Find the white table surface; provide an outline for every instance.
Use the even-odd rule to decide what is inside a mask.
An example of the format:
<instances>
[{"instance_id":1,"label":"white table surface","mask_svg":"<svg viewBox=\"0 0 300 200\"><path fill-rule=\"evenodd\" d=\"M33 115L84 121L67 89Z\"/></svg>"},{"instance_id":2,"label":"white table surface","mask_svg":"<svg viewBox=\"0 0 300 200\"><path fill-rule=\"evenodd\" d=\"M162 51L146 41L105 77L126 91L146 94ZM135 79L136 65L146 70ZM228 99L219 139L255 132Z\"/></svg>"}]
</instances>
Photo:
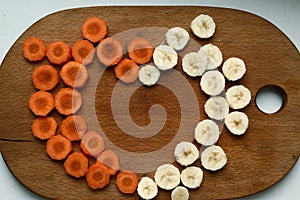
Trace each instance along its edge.
<instances>
[{"instance_id":1,"label":"white table surface","mask_svg":"<svg viewBox=\"0 0 300 200\"><path fill-rule=\"evenodd\" d=\"M145 0L141 1L137 0L127 0L126 2L121 0L111 0L109 1L97 0L31 0L27 1L21 0L0 0L0 62L1 64L8 50L23 32L36 21L53 12L70 8L107 5L193 5L208 6L232 8L247 11L258 15L268 20L275 25L286 34L300 52L300 0L257 0L247 1L225 0L212 0L208 1L202 0L152 0L153 1ZM243 199L252 200L275 200L290 199L288 200L300 199L300 159L284 179L267 190ZM24 200L39 200L44 199L31 192L18 182L8 169L1 155L0 162L0 199L11 200L23 199Z\"/></svg>"}]
</instances>

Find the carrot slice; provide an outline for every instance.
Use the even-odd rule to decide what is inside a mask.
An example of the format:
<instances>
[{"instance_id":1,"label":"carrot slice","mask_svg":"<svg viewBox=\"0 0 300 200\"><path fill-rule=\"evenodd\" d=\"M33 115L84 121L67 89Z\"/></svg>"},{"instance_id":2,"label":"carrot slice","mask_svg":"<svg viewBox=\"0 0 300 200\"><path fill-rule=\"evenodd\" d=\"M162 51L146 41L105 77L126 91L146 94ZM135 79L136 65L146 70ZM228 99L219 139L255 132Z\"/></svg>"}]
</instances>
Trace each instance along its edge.
<instances>
[{"instance_id":1,"label":"carrot slice","mask_svg":"<svg viewBox=\"0 0 300 200\"><path fill-rule=\"evenodd\" d=\"M71 87L79 88L83 87L86 83L88 79L88 72L85 66L77 62L71 61L67 62L62 68L60 72L60 75L65 84Z\"/></svg>"},{"instance_id":2,"label":"carrot slice","mask_svg":"<svg viewBox=\"0 0 300 200\"><path fill-rule=\"evenodd\" d=\"M93 156L95 157L101 153L105 148L104 140L102 136L101 136L96 132L90 131L83 135L81 141L80 146L82 150L86 155L91 157Z\"/></svg>"},{"instance_id":3,"label":"carrot slice","mask_svg":"<svg viewBox=\"0 0 300 200\"><path fill-rule=\"evenodd\" d=\"M140 69L138 65L132 60L128 59L122 59L119 64L114 68L115 72L115 76L122 81L126 83L130 83L133 82L138 78L139 74L139 69Z\"/></svg>"},{"instance_id":4,"label":"carrot slice","mask_svg":"<svg viewBox=\"0 0 300 200\"><path fill-rule=\"evenodd\" d=\"M34 114L38 116L46 116L54 107L54 99L51 93L44 91L39 91L32 94L29 100L29 107Z\"/></svg>"},{"instance_id":5,"label":"carrot slice","mask_svg":"<svg viewBox=\"0 0 300 200\"><path fill-rule=\"evenodd\" d=\"M82 99L81 95L76 89L68 88L61 88L57 94L55 96L55 107L59 113L63 114L64 115L70 115L76 113L80 108L82 104Z\"/></svg>"},{"instance_id":6,"label":"carrot slice","mask_svg":"<svg viewBox=\"0 0 300 200\"><path fill-rule=\"evenodd\" d=\"M110 175L108 170L106 166L100 165L96 163L90 166L87 173L86 174L86 179L88 186L92 189L99 189L104 187L109 184L110 180Z\"/></svg>"},{"instance_id":7,"label":"carrot slice","mask_svg":"<svg viewBox=\"0 0 300 200\"><path fill-rule=\"evenodd\" d=\"M52 117L39 117L35 119L34 119L31 127L33 135L38 138L42 140L48 139L52 136L55 135L57 128L58 124L54 118Z\"/></svg>"},{"instance_id":8,"label":"carrot slice","mask_svg":"<svg viewBox=\"0 0 300 200\"><path fill-rule=\"evenodd\" d=\"M97 158L97 162L99 162L105 165L108 169L111 175L115 175L119 169L120 168L119 163L119 159L117 154L110 150L104 150Z\"/></svg>"},{"instance_id":9,"label":"carrot slice","mask_svg":"<svg viewBox=\"0 0 300 200\"><path fill-rule=\"evenodd\" d=\"M64 42L60 42L62 41L58 42L53 42L51 43L47 46L46 55L49 60L52 64L61 65L62 65L68 62L72 57L71 51L71 47Z\"/></svg>"},{"instance_id":10,"label":"carrot slice","mask_svg":"<svg viewBox=\"0 0 300 200\"><path fill-rule=\"evenodd\" d=\"M51 137L50 137L46 144L46 151L47 153L52 159L57 160L61 160L65 159L72 150L72 146L71 141L61 135L55 135Z\"/></svg>"},{"instance_id":11,"label":"carrot slice","mask_svg":"<svg viewBox=\"0 0 300 200\"><path fill-rule=\"evenodd\" d=\"M152 57L154 49L151 43L151 42L144 38L135 38L128 46L128 56L137 63L140 64L144 64L150 61Z\"/></svg>"},{"instance_id":12,"label":"carrot slice","mask_svg":"<svg viewBox=\"0 0 300 200\"><path fill-rule=\"evenodd\" d=\"M39 38L29 37L27 40L26 39L22 45L22 48L23 56L30 61L39 61L43 59L45 57L46 53L46 46L43 41Z\"/></svg>"},{"instance_id":13,"label":"carrot slice","mask_svg":"<svg viewBox=\"0 0 300 200\"><path fill-rule=\"evenodd\" d=\"M106 66L112 66L118 64L121 59L122 59L123 55L123 47L121 44L117 39L109 37L110 38L107 38L103 39L97 47L97 57L99 61L100 62Z\"/></svg>"},{"instance_id":14,"label":"carrot slice","mask_svg":"<svg viewBox=\"0 0 300 200\"><path fill-rule=\"evenodd\" d=\"M69 116L62 121L61 128L61 134L67 138L72 141L77 141L81 139L81 138L87 130L87 125L85 121L81 116L77 115L72 115L70 116Z\"/></svg>"},{"instance_id":15,"label":"carrot slice","mask_svg":"<svg viewBox=\"0 0 300 200\"><path fill-rule=\"evenodd\" d=\"M87 40L78 40L72 47L72 55L75 61L79 63L82 63L86 65L91 63L92 62L94 58L95 50L93 44Z\"/></svg>"},{"instance_id":16,"label":"carrot slice","mask_svg":"<svg viewBox=\"0 0 300 200\"><path fill-rule=\"evenodd\" d=\"M107 26L106 22L102 19L98 17L93 16L86 19L82 26L82 33L83 37L94 43L98 42L104 38L107 34Z\"/></svg>"},{"instance_id":17,"label":"carrot slice","mask_svg":"<svg viewBox=\"0 0 300 200\"><path fill-rule=\"evenodd\" d=\"M138 178L136 174L130 171L122 171L124 172L120 172L117 176L116 183L118 188L122 193L127 194L132 194L136 191L138 184Z\"/></svg>"},{"instance_id":18,"label":"carrot slice","mask_svg":"<svg viewBox=\"0 0 300 200\"><path fill-rule=\"evenodd\" d=\"M75 152L69 155L64 163L65 172L70 175L77 178L83 177L87 172L88 170L88 158L81 153L79 152Z\"/></svg>"},{"instance_id":19,"label":"carrot slice","mask_svg":"<svg viewBox=\"0 0 300 200\"><path fill-rule=\"evenodd\" d=\"M58 84L59 80L58 72L56 70L53 66L49 65L43 65L35 68L32 74L32 78L33 84L36 89L45 90L51 90Z\"/></svg>"}]
</instances>

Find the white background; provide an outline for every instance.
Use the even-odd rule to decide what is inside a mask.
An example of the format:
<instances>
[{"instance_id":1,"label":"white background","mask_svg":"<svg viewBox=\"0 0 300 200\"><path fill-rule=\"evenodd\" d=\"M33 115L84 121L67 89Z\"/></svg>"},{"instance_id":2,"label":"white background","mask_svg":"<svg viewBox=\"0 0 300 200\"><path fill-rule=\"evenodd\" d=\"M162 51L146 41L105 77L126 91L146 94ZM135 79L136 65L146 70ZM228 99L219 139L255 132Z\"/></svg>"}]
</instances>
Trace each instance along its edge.
<instances>
[{"instance_id":1,"label":"white background","mask_svg":"<svg viewBox=\"0 0 300 200\"><path fill-rule=\"evenodd\" d=\"M258 15L268 20L274 24L287 35L299 51L300 47L300 0L255 0L247 1L225 0L212 0L208 1L202 0L172 0L142 0L127 0L126 3L121 0L112 0L108 1L98 0L31 0L27 1L21 0L0 0L0 64L9 50L9 49L22 33L36 21L53 12L70 8L105 5L195 5L234 8L250 12ZM287 176L274 186L261 193L242 199L253 200L265 200L300 199L300 159ZM0 161L0 199L11 200L21 199L25 200L40 199L44 199L29 191L15 179L8 169L1 156Z\"/></svg>"}]
</instances>

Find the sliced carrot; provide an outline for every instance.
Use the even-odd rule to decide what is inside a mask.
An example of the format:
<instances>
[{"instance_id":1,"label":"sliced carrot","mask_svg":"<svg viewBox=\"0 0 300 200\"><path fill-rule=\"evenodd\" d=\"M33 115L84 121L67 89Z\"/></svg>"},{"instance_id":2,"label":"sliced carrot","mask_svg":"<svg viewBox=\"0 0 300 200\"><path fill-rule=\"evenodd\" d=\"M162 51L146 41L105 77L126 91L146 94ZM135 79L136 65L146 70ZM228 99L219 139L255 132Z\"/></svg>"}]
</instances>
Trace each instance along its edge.
<instances>
[{"instance_id":1,"label":"sliced carrot","mask_svg":"<svg viewBox=\"0 0 300 200\"><path fill-rule=\"evenodd\" d=\"M82 33L83 37L94 43L98 42L104 38L107 34L107 26L106 22L102 19L98 17L93 16L86 19L82 26Z\"/></svg>"},{"instance_id":2,"label":"sliced carrot","mask_svg":"<svg viewBox=\"0 0 300 200\"><path fill-rule=\"evenodd\" d=\"M62 79L66 85L72 87L79 88L83 87L86 83L88 79L88 72L85 66L80 63L74 61L70 61L64 65L63 66L60 72L60 75Z\"/></svg>"},{"instance_id":3,"label":"sliced carrot","mask_svg":"<svg viewBox=\"0 0 300 200\"><path fill-rule=\"evenodd\" d=\"M46 144L46 151L47 153L52 159L57 160L61 160L65 159L72 150L72 146L71 141L61 135L55 135L51 137L50 137Z\"/></svg>"},{"instance_id":4,"label":"sliced carrot","mask_svg":"<svg viewBox=\"0 0 300 200\"><path fill-rule=\"evenodd\" d=\"M44 91L39 91L32 94L29 100L29 107L34 114L38 116L46 116L54 107L54 99L51 93Z\"/></svg>"},{"instance_id":5,"label":"sliced carrot","mask_svg":"<svg viewBox=\"0 0 300 200\"><path fill-rule=\"evenodd\" d=\"M92 189L99 189L104 187L109 184L110 180L110 175L108 169L104 166L96 163L90 166L87 173L86 174L86 179L88 186Z\"/></svg>"},{"instance_id":6,"label":"sliced carrot","mask_svg":"<svg viewBox=\"0 0 300 200\"><path fill-rule=\"evenodd\" d=\"M118 173L116 181L117 186L120 191L125 194L132 194L136 191L138 184L138 178L136 174L130 171L125 171Z\"/></svg>"},{"instance_id":7,"label":"sliced carrot","mask_svg":"<svg viewBox=\"0 0 300 200\"><path fill-rule=\"evenodd\" d=\"M46 55L49 60L52 64L61 65L62 65L68 62L72 57L71 51L71 47L64 42L58 41L60 42L53 42L51 43L47 46Z\"/></svg>"},{"instance_id":8,"label":"sliced carrot","mask_svg":"<svg viewBox=\"0 0 300 200\"><path fill-rule=\"evenodd\" d=\"M121 59L122 59L123 55L123 47L121 44L117 39L109 37L110 38L107 38L103 39L97 47L97 57L99 61L100 62L106 66L112 66L118 64Z\"/></svg>"},{"instance_id":9,"label":"sliced carrot","mask_svg":"<svg viewBox=\"0 0 300 200\"><path fill-rule=\"evenodd\" d=\"M43 59L45 57L46 53L46 46L43 41L39 38L30 37L22 44L22 48L23 56L30 61L39 61Z\"/></svg>"},{"instance_id":10,"label":"sliced carrot","mask_svg":"<svg viewBox=\"0 0 300 200\"><path fill-rule=\"evenodd\" d=\"M87 125L85 121L81 116L77 115L70 115L62 121L61 128L61 134L67 138L72 141L77 141L81 139L81 138L87 130Z\"/></svg>"},{"instance_id":11,"label":"sliced carrot","mask_svg":"<svg viewBox=\"0 0 300 200\"><path fill-rule=\"evenodd\" d=\"M49 65L43 65L35 68L32 74L32 78L33 84L36 89L45 90L51 90L58 84L59 80L58 72L57 71L53 66Z\"/></svg>"},{"instance_id":12,"label":"sliced carrot","mask_svg":"<svg viewBox=\"0 0 300 200\"><path fill-rule=\"evenodd\" d=\"M77 178L83 177L87 172L88 170L88 158L81 153L79 152L75 152L69 155L64 163L65 172L70 175Z\"/></svg>"},{"instance_id":13,"label":"sliced carrot","mask_svg":"<svg viewBox=\"0 0 300 200\"><path fill-rule=\"evenodd\" d=\"M119 159L117 154L110 150L104 150L97 158L97 162L99 162L103 164L108 167L109 171L111 175L115 175L119 169L120 168L119 163Z\"/></svg>"},{"instance_id":14,"label":"sliced carrot","mask_svg":"<svg viewBox=\"0 0 300 200\"><path fill-rule=\"evenodd\" d=\"M82 104L82 99L81 95L76 89L68 88L61 88L55 96L55 107L59 113L60 113L64 115L70 115L76 113L80 108Z\"/></svg>"},{"instance_id":15,"label":"sliced carrot","mask_svg":"<svg viewBox=\"0 0 300 200\"><path fill-rule=\"evenodd\" d=\"M126 83L130 83L135 81L138 77L139 73L139 69L140 69L138 65L132 60L128 59L122 59L119 64L114 68L115 72L115 76L122 81Z\"/></svg>"},{"instance_id":16,"label":"sliced carrot","mask_svg":"<svg viewBox=\"0 0 300 200\"><path fill-rule=\"evenodd\" d=\"M82 150L86 155L91 157L93 156L95 157L101 153L105 148L104 140L102 136L101 136L96 132L91 131L89 132L88 132L82 136L80 146Z\"/></svg>"},{"instance_id":17,"label":"sliced carrot","mask_svg":"<svg viewBox=\"0 0 300 200\"><path fill-rule=\"evenodd\" d=\"M48 139L52 136L56 134L56 132L58 124L54 118L52 117L39 117L34 119L31 127L33 135L38 138L42 140Z\"/></svg>"},{"instance_id":18,"label":"sliced carrot","mask_svg":"<svg viewBox=\"0 0 300 200\"><path fill-rule=\"evenodd\" d=\"M150 61L152 57L154 49L151 43L151 42L144 38L135 38L128 46L128 56L137 63L140 64L144 64Z\"/></svg>"},{"instance_id":19,"label":"sliced carrot","mask_svg":"<svg viewBox=\"0 0 300 200\"><path fill-rule=\"evenodd\" d=\"M91 63L93 61L95 52L95 49L92 43L87 40L78 40L72 47L72 55L75 61L79 63L82 63L86 65Z\"/></svg>"}]
</instances>

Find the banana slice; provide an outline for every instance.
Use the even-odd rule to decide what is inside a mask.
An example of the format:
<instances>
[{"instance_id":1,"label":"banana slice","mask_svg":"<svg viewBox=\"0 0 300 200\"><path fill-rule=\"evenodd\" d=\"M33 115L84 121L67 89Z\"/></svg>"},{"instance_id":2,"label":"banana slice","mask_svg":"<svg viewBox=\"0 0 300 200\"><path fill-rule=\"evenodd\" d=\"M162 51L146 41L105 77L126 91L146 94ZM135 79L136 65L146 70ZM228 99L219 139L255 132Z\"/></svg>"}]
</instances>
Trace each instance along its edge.
<instances>
[{"instance_id":1,"label":"banana slice","mask_svg":"<svg viewBox=\"0 0 300 200\"><path fill-rule=\"evenodd\" d=\"M182 50L187 44L189 40L190 39L189 34L186 30L180 27L175 27L168 30L165 36L167 44L176 50Z\"/></svg>"},{"instance_id":2,"label":"banana slice","mask_svg":"<svg viewBox=\"0 0 300 200\"><path fill-rule=\"evenodd\" d=\"M220 50L217 46L210 43L209 43L200 48L199 53L204 55L207 56L208 60L208 61L206 69L208 70L215 69L220 66L223 60L222 52Z\"/></svg>"},{"instance_id":3,"label":"banana slice","mask_svg":"<svg viewBox=\"0 0 300 200\"><path fill-rule=\"evenodd\" d=\"M202 91L209 95L213 96L218 95L224 90L225 86L225 79L222 73L217 70L212 70L214 71L208 71L202 75L204 76L201 77L200 86L202 90Z\"/></svg>"},{"instance_id":4,"label":"banana slice","mask_svg":"<svg viewBox=\"0 0 300 200\"><path fill-rule=\"evenodd\" d=\"M199 157L199 152L197 148L193 143L189 142L181 142L175 147L174 156L176 161L183 166L187 166L190 165L196 161Z\"/></svg>"},{"instance_id":5,"label":"banana slice","mask_svg":"<svg viewBox=\"0 0 300 200\"><path fill-rule=\"evenodd\" d=\"M249 125L249 121L247 116L245 113L237 111L236 111L229 113L225 118L225 124L227 128L232 134L237 135L241 135L245 133Z\"/></svg>"},{"instance_id":6,"label":"banana slice","mask_svg":"<svg viewBox=\"0 0 300 200\"><path fill-rule=\"evenodd\" d=\"M155 65L161 70L167 70L172 68L176 65L178 61L178 57L177 53L171 46L165 45L161 45L157 47L156 47L153 54L153 60Z\"/></svg>"},{"instance_id":7,"label":"banana slice","mask_svg":"<svg viewBox=\"0 0 300 200\"><path fill-rule=\"evenodd\" d=\"M202 14L201 14L195 18L191 23L191 29L192 31L197 37L202 38L209 38L213 35L215 31L216 25L212 17L208 15Z\"/></svg>"},{"instance_id":8,"label":"banana slice","mask_svg":"<svg viewBox=\"0 0 300 200\"><path fill-rule=\"evenodd\" d=\"M174 165L170 164L165 164L158 167L155 173L154 178L155 181L158 186L163 189L168 190L174 189L175 187L179 185L180 181L180 173L178 169Z\"/></svg>"},{"instance_id":9,"label":"banana slice","mask_svg":"<svg viewBox=\"0 0 300 200\"><path fill-rule=\"evenodd\" d=\"M207 119L205 119L198 123L195 129L194 133L194 137L196 141L200 144L207 146L215 144L218 140L220 135L220 131L218 126L214 121Z\"/></svg>"},{"instance_id":10,"label":"banana slice","mask_svg":"<svg viewBox=\"0 0 300 200\"><path fill-rule=\"evenodd\" d=\"M186 187L180 186L178 186L172 191L171 196L171 200L188 200L189 198L189 194L188 189L184 188Z\"/></svg>"},{"instance_id":11,"label":"banana slice","mask_svg":"<svg viewBox=\"0 0 300 200\"><path fill-rule=\"evenodd\" d=\"M146 199L147 200L152 199L157 196L158 193L158 189L157 185L151 178L147 177L144 177L139 181L137 189L138 194L142 199Z\"/></svg>"},{"instance_id":12,"label":"banana slice","mask_svg":"<svg viewBox=\"0 0 300 200\"><path fill-rule=\"evenodd\" d=\"M201 154L201 163L204 168L208 170L214 171L218 170L222 168L226 165L227 161L227 157L224 151L220 146L213 145L211 146L206 148Z\"/></svg>"},{"instance_id":13,"label":"banana slice","mask_svg":"<svg viewBox=\"0 0 300 200\"><path fill-rule=\"evenodd\" d=\"M206 102L204 106L205 113L211 118L218 120L222 120L226 117L229 112L229 107L228 103L225 98L218 96L212 96L214 97L210 97Z\"/></svg>"},{"instance_id":14,"label":"banana slice","mask_svg":"<svg viewBox=\"0 0 300 200\"><path fill-rule=\"evenodd\" d=\"M182 60L182 67L184 72L190 76L195 77L200 76L205 72L207 64L207 57L199 53L193 52L192 52L185 55Z\"/></svg>"},{"instance_id":15,"label":"banana slice","mask_svg":"<svg viewBox=\"0 0 300 200\"><path fill-rule=\"evenodd\" d=\"M234 81L238 80L242 78L246 71L246 66L243 60L239 58L233 57L232 58L228 58L224 63L222 67L222 70L225 77L230 81Z\"/></svg>"},{"instance_id":16,"label":"banana slice","mask_svg":"<svg viewBox=\"0 0 300 200\"><path fill-rule=\"evenodd\" d=\"M151 86L157 83L159 79L160 75L160 70L156 67L152 65L144 65L139 71L139 79L144 85Z\"/></svg>"},{"instance_id":17,"label":"banana slice","mask_svg":"<svg viewBox=\"0 0 300 200\"><path fill-rule=\"evenodd\" d=\"M191 189L194 189L200 187L201 184L203 179L203 172L200 167L191 166L186 168L181 172L181 181L183 185Z\"/></svg>"},{"instance_id":18,"label":"banana slice","mask_svg":"<svg viewBox=\"0 0 300 200\"><path fill-rule=\"evenodd\" d=\"M230 87L227 91L225 95L228 102L230 108L235 109L241 109L245 107L250 103L251 99L251 93L249 89L242 85L237 85Z\"/></svg>"}]
</instances>

